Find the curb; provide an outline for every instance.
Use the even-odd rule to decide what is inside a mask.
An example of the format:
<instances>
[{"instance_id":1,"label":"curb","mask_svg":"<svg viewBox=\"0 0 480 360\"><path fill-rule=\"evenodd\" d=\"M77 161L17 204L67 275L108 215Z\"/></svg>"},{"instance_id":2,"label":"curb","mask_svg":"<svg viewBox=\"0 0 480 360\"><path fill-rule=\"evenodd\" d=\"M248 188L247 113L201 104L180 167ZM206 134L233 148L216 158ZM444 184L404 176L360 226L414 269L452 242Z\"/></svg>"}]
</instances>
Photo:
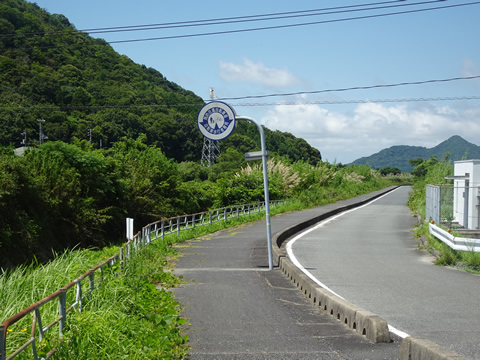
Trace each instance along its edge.
<instances>
[{"instance_id":1,"label":"curb","mask_svg":"<svg viewBox=\"0 0 480 360\"><path fill-rule=\"evenodd\" d=\"M372 313L352 304L329 292L317 284L292 263L282 245L285 241L294 235L314 225L323 220L343 212L365 204L397 188L398 187L392 187L380 193L356 203L343 206L337 208L301 223L292 226L278 233L274 236L272 241L274 245L273 250L275 264L299 289L310 301L354 331L358 334L364 336L370 341L374 343L387 342L391 341L387 322L378 316Z\"/></svg>"},{"instance_id":2,"label":"curb","mask_svg":"<svg viewBox=\"0 0 480 360\"><path fill-rule=\"evenodd\" d=\"M422 338L416 337L406 337L402 342L400 346L399 360L419 359L426 360L464 360L465 358L442 347L428 340Z\"/></svg>"},{"instance_id":3,"label":"curb","mask_svg":"<svg viewBox=\"0 0 480 360\"><path fill-rule=\"evenodd\" d=\"M293 264L282 246L286 241L294 235L316 224L321 221L345 211L358 207L394 190L399 187L391 187L376 195L353 204L342 206L303 222L289 227L282 231L275 234L272 240L274 263L297 287L311 302L352 330L374 343L386 343L391 342L390 334L387 322L375 314L361 308L333 294L320 286ZM401 343L398 360L459 360L464 358L428 340L416 337L406 337Z\"/></svg>"}]
</instances>

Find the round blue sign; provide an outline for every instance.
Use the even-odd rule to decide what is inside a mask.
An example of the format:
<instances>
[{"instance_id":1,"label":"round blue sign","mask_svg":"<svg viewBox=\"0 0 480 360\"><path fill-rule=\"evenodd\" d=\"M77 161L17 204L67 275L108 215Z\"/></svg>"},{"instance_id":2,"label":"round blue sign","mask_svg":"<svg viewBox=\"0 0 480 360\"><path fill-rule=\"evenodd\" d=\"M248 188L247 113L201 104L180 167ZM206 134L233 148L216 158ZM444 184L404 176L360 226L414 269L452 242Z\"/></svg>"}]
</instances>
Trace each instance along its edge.
<instances>
[{"instance_id":1,"label":"round blue sign","mask_svg":"<svg viewBox=\"0 0 480 360\"><path fill-rule=\"evenodd\" d=\"M227 104L219 101L215 101L207 104L199 111L197 119L197 124L202 135L211 140L217 141L225 139L232 133L235 128L236 124L235 118L236 114L233 108Z\"/></svg>"}]
</instances>

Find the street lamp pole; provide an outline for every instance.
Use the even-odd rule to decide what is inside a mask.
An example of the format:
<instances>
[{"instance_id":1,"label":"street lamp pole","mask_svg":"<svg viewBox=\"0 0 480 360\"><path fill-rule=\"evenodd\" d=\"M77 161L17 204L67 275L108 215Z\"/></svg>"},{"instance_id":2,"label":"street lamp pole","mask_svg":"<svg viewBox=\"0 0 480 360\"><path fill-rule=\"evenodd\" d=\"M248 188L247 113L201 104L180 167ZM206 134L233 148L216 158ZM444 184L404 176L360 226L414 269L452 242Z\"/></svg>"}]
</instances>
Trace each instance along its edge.
<instances>
[{"instance_id":1,"label":"street lamp pole","mask_svg":"<svg viewBox=\"0 0 480 360\"><path fill-rule=\"evenodd\" d=\"M257 127L260 133L261 145L261 153L262 163L264 182L264 190L266 213L266 220L267 242L268 260L269 266L269 270L273 269L272 239L271 228L270 209L269 190L267 160L268 154L266 150L266 143L265 138L264 131L261 125L252 118L245 116L236 116L236 120L245 120L254 123Z\"/></svg>"}]
</instances>

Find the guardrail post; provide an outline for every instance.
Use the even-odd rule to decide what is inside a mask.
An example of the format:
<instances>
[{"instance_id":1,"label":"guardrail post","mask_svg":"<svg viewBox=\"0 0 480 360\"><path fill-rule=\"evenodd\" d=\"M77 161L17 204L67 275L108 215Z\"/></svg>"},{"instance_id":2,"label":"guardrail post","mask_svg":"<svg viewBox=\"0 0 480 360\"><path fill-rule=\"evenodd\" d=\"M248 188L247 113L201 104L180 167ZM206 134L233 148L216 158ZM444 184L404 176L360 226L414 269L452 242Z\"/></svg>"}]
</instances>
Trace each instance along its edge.
<instances>
[{"instance_id":1,"label":"guardrail post","mask_svg":"<svg viewBox=\"0 0 480 360\"><path fill-rule=\"evenodd\" d=\"M195 214L193 214L192 217L192 227L194 230L195 226Z\"/></svg>"},{"instance_id":2,"label":"guardrail post","mask_svg":"<svg viewBox=\"0 0 480 360\"><path fill-rule=\"evenodd\" d=\"M124 249L122 246L120 249L120 267L122 271L124 268Z\"/></svg>"},{"instance_id":3,"label":"guardrail post","mask_svg":"<svg viewBox=\"0 0 480 360\"><path fill-rule=\"evenodd\" d=\"M162 220L161 223L161 232L162 244L164 241L164 220Z\"/></svg>"},{"instance_id":4,"label":"guardrail post","mask_svg":"<svg viewBox=\"0 0 480 360\"><path fill-rule=\"evenodd\" d=\"M6 330L4 325L2 324L0 324L0 360L6 360Z\"/></svg>"},{"instance_id":5,"label":"guardrail post","mask_svg":"<svg viewBox=\"0 0 480 360\"><path fill-rule=\"evenodd\" d=\"M39 341L40 343L43 339L44 334L42 321L41 316L41 314L39 308L36 308L34 312L34 318L39 330Z\"/></svg>"},{"instance_id":6,"label":"guardrail post","mask_svg":"<svg viewBox=\"0 0 480 360\"><path fill-rule=\"evenodd\" d=\"M227 208L224 208L224 220L226 223L227 219Z\"/></svg>"},{"instance_id":7,"label":"guardrail post","mask_svg":"<svg viewBox=\"0 0 480 360\"><path fill-rule=\"evenodd\" d=\"M211 227L212 223L212 213L213 212L209 211L209 224Z\"/></svg>"},{"instance_id":8,"label":"guardrail post","mask_svg":"<svg viewBox=\"0 0 480 360\"><path fill-rule=\"evenodd\" d=\"M95 287L94 282L94 278L95 274L94 271L92 271L89 276L89 280L90 292L93 292Z\"/></svg>"},{"instance_id":9,"label":"guardrail post","mask_svg":"<svg viewBox=\"0 0 480 360\"><path fill-rule=\"evenodd\" d=\"M81 281L79 281L75 284L77 285L76 300L78 308L79 313L81 313L82 303L82 294Z\"/></svg>"},{"instance_id":10,"label":"guardrail post","mask_svg":"<svg viewBox=\"0 0 480 360\"><path fill-rule=\"evenodd\" d=\"M180 235L180 217L177 217L177 237L181 236Z\"/></svg>"},{"instance_id":11,"label":"guardrail post","mask_svg":"<svg viewBox=\"0 0 480 360\"><path fill-rule=\"evenodd\" d=\"M63 331L65 327L66 323L67 312L66 309L66 294L67 290L64 288L60 288L61 293L59 297L59 314L60 318L59 327L59 334L60 338L63 338Z\"/></svg>"}]
</instances>

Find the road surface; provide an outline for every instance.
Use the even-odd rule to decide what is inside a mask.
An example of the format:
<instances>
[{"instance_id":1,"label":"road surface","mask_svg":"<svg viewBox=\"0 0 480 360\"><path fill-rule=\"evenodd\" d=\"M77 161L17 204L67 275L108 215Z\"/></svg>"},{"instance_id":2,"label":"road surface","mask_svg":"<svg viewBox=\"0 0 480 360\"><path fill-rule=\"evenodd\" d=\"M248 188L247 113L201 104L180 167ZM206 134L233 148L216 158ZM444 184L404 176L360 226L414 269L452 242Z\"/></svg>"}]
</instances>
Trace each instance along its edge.
<instances>
[{"instance_id":1,"label":"road surface","mask_svg":"<svg viewBox=\"0 0 480 360\"><path fill-rule=\"evenodd\" d=\"M446 348L470 359L480 359L480 276L451 268L433 265L434 258L425 251L420 251L411 231L414 226L414 219L406 205L410 188L402 187L365 206L348 212L322 223L290 243L292 253L301 265L327 287L350 302L374 313L385 319L394 329L412 336L424 337Z\"/></svg>"}]
</instances>

